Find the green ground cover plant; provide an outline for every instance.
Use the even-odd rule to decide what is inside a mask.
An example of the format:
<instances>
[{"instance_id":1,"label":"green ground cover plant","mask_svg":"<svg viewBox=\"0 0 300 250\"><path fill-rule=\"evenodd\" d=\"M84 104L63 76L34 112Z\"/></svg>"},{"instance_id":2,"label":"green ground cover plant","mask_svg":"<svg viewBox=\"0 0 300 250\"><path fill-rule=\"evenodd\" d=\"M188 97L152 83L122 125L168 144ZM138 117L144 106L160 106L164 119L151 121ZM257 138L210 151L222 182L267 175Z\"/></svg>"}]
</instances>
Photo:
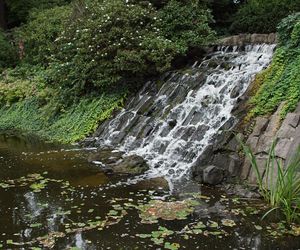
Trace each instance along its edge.
<instances>
[{"instance_id":1,"label":"green ground cover plant","mask_svg":"<svg viewBox=\"0 0 300 250\"><path fill-rule=\"evenodd\" d=\"M276 51L273 59L271 65L256 78L260 85L257 92L251 100L250 103L253 107L250 112L249 116L253 117L259 115L270 114L283 102L285 103L281 113L283 119L287 113L294 110L300 100L300 77L299 73L300 57L300 49L299 45L300 41L300 12L284 19L278 27L279 42L279 46Z\"/></svg>"}]
</instances>

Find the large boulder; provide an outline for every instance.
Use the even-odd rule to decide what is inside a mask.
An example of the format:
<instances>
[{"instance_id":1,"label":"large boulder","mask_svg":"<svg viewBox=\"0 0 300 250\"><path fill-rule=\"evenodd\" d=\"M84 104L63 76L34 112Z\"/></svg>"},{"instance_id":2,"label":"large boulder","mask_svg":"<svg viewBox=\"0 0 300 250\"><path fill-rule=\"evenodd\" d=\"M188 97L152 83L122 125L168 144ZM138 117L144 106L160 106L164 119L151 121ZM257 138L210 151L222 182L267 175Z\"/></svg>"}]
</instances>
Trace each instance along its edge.
<instances>
[{"instance_id":1,"label":"large boulder","mask_svg":"<svg viewBox=\"0 0 300 250\"><path fill-rule=\"evenodd\" d=\"M207 166L203 171L203 183L211 185L215 185L219 184L223 181L224 177L224 173L223 169L220 168L212 165L211 166Z\"/></svg>"},{"instance_id":2,"label":"large boulder","mask_svg":"<svg viewBox=\"0 0 300 250\"><path fill-rule=\"evenodd\" d=\"M147 179L139 181L135 186L139 189L142 190L154 190L159 191L163 190L168 191L169 189L169 185L167 180L162 177L157 177L155 178Z\"/></svg>"},{"instance_id":3,"label":"large boulder","mask_svg":"<svg viewBox=\"0 0 300 250\"><path fill-rule=\"evenodd\" d=\"M134 155L130 156L128 156L122 159L122 161L113 165L111 165L113 172L123 174L129 174L134 175L141 174L148 170L150 168L149 167L146 162L142 157Z\"/></svg>"},{"instance_id":4,"label":"large boulder","mask_svg":"<svg viewBox=\"0 0 300 250\"><path fill-rule=\"evenodd\" d=\"M127 174L134 175L141 174L148 170L150 168L149 167L146 162L142 157L135 155L128 156L124 156L123 152L116 151L109 149L101 149L103 150L99 150L95 153L93 153L88 157L88 161L94 163L98 165L106 172L110 172L120 174Z\"/></svg>"}]
</instances>

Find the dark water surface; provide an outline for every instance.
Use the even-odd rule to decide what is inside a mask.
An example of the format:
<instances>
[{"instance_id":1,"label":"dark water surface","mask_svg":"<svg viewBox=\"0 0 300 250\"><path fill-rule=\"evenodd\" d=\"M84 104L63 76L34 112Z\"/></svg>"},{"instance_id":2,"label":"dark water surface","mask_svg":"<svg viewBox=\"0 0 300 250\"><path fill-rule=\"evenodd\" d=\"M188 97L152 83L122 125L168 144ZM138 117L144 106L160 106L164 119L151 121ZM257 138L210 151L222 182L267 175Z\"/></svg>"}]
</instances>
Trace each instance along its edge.
<instances>
[{"instance_id":1,"label":"dark water surface","mask_svg":"<svg viewBox=\"0 0 300 250\"><path fill-rule=\"evenodd\" d=\"M33 138L26 138L4 135L0 135L0 249L132 249L300 249L300 237L286 236L280 229L281 224L271 225L259 221L261 203L254 200L247 201L230 197L209 188L202 188L202 197L198 194L197 198L199 205L195 207L194 213L183 220L158 220L158 223L150 224L141 223L139 207L151 200L174 200L167 191L159 190L148 190L138 185L115 184L125 181L127 177L119 177L106 175L96 166L87 162L88 150L79 150L73 147L65 147L47 144ZM225 225L224 218L235 225ZM177 199L183 199L188 194L181 194ZM198 222L203 222L202 227L195 227Z\"/></svg>"}]
</instances>

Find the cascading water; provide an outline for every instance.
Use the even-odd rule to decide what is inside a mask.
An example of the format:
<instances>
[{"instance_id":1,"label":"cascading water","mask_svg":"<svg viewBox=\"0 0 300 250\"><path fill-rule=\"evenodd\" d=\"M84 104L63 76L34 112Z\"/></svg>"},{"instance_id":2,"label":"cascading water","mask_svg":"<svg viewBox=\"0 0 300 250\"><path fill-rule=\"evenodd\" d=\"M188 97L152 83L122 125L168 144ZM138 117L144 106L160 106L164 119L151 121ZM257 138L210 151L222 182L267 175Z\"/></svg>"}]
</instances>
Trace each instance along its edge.
<instances>
[{"instance_id":1,"label":"cascading water","mask_svg":"<svg viewBox=\"0 0 300 250\"><path fill-rule=\"evenodd\" d=\"M271 60L275 45L262 45L246 46L243 51L236 47L219 47L217 51L207 56L200 64L196 63L190 68L184 71L166 74L163 78L155 82L149 82L129 103L115 118L102 124L97 132L98 145L112 146L129 154L135 154L145 158L150 166L150 170L147 174L151 177L158 176L163 176L172 182L180 179L187 174L207 146L212 143L214 138L222 126L232 118L231 112L237 101L245 92L254 76L268 65Z\"/></svg>"}]
</instances>

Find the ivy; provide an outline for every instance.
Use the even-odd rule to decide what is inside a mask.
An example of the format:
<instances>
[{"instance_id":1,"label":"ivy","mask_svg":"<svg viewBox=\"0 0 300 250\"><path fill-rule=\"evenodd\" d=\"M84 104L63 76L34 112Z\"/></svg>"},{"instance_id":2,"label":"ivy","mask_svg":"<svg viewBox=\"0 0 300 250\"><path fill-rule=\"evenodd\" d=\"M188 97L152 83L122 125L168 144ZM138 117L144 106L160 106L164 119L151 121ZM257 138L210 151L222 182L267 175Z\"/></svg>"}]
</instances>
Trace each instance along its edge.
<instances>
[{"instance_id":1,"label":"ivy","mask_svg":"<svg viewBox=\"0 0 300 250\"><path fill-rule=\"evenodd\" d=\"M280 39L280 45L275 54L270 67L256 77L256 85L260 85L257 92L250 102L253 106L253 108L250 112L250 116L257 116L271 113L278 107L280 103L285 102L281 112L282 119L289 112L294 110L300 100L300 77L299 73L300 57L300 48L298 45L300 38L300 34L299 30L300 24L300 15L298 13L283 20L278 29Z\"/></svg>"}]
</instances>

